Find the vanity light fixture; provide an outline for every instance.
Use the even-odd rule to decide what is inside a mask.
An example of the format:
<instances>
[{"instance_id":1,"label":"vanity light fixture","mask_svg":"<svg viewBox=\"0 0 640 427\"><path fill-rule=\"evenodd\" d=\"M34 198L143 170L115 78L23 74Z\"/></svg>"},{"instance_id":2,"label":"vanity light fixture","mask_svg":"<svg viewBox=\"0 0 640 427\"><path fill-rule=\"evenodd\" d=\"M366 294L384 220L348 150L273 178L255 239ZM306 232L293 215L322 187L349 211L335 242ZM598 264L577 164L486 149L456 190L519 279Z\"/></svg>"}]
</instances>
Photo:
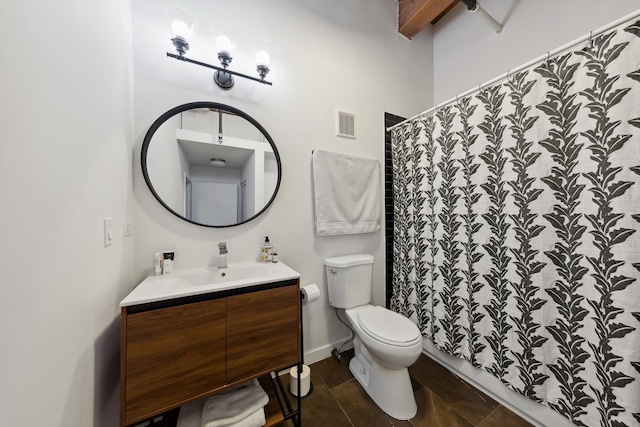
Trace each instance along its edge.
<instances>
[{"instance_id":1,"label":"vanity light fixture","mask_svg":"<svg viewBox=\"0 0 640 427\"><path fill-rule=\"evenodd\" d=\"M170 25L171 35L172 36L171 40L174 46L181 57L185 55L189 47L187 40L193 33L196 28L196 23L195 18L183 9L179 7L171 5L164 6L165 13Z\"/></svg>"},{"instance_id":2,"label":"vanity light fixture","mask_svg":"<svg viewBox=\"0 0 640 427\"><path fill-rule=\"evenodd\" d=\"M268 42L264 40L256 40L256 56L257 70L259 75L261 79L264 79L270 70L269 68L271 59L271 55L273 51L273 46Z\"/></svg>"},{"instance_id":3,"label":"vanity light fixture","mask_svg":"<svg viewBox=\"0 0 640 427\"><path fill-rule=\"evenodd\" d=\"M231 89L234 85L234 75L264 84L271 85L273 84L265 79L270 70L270 60L273 49L269 43L263 40L257 40L256 45L256 67L258 78L229 69L229 65L232 61L235 44L235 31L227 25L221 24L212 24L211 29L214 43L220 66L213 65L185 57L189 47L188 40L195 30L197 25L195 20L188 12L176 6L165 6L165 12L170 25L172 36L171 40L178 54L166 52L166 56L215 70L213 79L217 86L225 90Z\"/></svg>"},{"instance_id":4,"label":"vanity light fixture","mask_svg":"<svg viewBox=\"0 0 640 427\"><path fill-rule=\"evenodd\" d=\"M232 59L232 54L235 48L235 33L233 29L226 25L222 24L213 24L211 29L217 53L218 59L223 67L224 71L217 70L214 74L214 82L221 88L227 90L233 87L234 83L233 75L226 71L233 58Z\"/></svg>"}]
</instances>

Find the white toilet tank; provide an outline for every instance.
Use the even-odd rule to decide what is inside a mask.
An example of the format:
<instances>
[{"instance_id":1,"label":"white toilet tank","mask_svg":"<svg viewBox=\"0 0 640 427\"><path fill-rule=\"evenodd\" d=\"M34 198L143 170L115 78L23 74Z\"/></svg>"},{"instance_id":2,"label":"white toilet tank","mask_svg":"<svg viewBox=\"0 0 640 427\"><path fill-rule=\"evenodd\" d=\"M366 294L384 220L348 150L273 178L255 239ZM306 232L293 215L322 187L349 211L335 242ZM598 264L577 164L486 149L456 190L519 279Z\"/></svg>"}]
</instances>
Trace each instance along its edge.
<instances>
[{"instance_id":1,"label":"white toilet tank","mask_svg":"<svg viewBox=\"0 0 640 427\"><path fill-rule=\"evenodd\" d=\"M366 254L351 255L329 258L325 259L325 266L327 277L329 304L333 307L346 309L369 303L371 299L371 291L374 256Z\"/></svg>"}]
</instances>

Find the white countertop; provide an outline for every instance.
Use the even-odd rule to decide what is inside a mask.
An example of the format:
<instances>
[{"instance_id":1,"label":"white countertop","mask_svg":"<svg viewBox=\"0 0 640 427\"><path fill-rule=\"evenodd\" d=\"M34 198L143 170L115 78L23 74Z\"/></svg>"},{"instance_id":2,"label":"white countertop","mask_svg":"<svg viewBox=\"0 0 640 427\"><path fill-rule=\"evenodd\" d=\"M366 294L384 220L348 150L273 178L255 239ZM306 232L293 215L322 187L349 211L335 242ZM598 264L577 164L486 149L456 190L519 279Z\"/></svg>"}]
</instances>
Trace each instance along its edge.
<instances>
[{"instance_id":1,"label":"white countertop","mask_svg":"<svg viewBox=\"0 0 640 427\"><path fill-rule=\"evenodd\" d=\"M149 276L144 280L125 298L120 302L120 307L124 307L195 295L199 295L269 283L299 278L300 274L282 262L272 263L245 262L230 264L228 268L220 269L213 267L179 270L167 275L155 276Z\"/></svg>"}]
</instances>

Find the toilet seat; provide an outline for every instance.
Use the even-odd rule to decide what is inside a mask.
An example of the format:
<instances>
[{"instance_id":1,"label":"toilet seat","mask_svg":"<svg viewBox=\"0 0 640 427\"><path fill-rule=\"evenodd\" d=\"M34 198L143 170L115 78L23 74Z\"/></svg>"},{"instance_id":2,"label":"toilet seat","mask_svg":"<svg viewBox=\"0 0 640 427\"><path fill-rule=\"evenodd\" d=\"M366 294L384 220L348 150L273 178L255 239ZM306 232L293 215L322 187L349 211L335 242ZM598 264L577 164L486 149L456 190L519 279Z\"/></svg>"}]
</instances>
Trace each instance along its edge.
<instances>
[{"instance_id":1,"label":"toilet seat","mask_svg":"<svg viewBox=\"0 0 640 427\"><path fill-rule=\"evenodd\" d=\"M391 345L401 347L414 345L416 341L421 340L420 332L416 325L404 316L379 306L371 306L358 312L358 324L367 335L376 340Z\"/></svg>"}]
</instances>

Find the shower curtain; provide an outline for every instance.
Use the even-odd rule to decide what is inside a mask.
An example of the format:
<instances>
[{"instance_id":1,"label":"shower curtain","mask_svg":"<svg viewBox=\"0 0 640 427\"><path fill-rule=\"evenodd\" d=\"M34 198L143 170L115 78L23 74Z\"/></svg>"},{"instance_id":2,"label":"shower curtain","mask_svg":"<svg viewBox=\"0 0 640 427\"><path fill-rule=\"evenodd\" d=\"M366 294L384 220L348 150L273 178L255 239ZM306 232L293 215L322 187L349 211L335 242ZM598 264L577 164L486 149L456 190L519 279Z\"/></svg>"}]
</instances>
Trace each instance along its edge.
<instances>
[{"instance_id":1,"label":"shower curtain","mask_svg":"<svg viewBox=\"0 0 640 427\"><path fill-rule=\"evenodd\" d=\"M615 28L492 85L437 109L433 115L412 120L392 129L394 216L393 309L415 321L424 335L440 349L489 372L518 393L549 406L579 426L640 426L640 19Z\"/></svg>"}]
</instances>

